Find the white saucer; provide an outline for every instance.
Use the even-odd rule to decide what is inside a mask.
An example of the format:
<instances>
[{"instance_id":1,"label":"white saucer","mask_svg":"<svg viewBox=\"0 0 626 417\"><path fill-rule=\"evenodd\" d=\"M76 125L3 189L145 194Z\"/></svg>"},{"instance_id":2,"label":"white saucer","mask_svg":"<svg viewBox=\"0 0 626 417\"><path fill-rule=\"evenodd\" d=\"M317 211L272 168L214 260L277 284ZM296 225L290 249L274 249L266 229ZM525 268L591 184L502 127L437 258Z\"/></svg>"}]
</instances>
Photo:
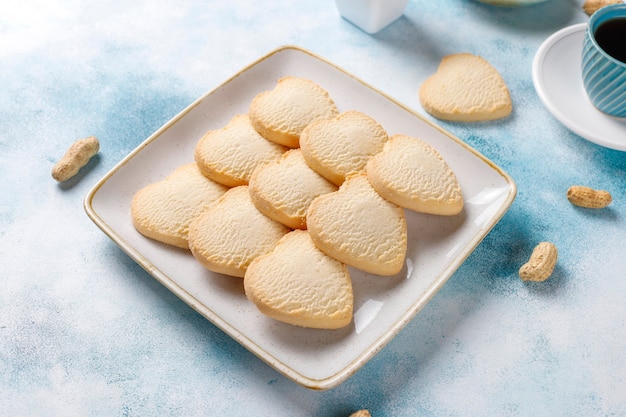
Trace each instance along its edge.
<instances>
[{"instance_id":1,"label":"white saucer","mask_svg":"<svg viewBox=\"0 0 626 417\"><path fill-rule=\"evenodd\" d=\"M581 71L581 61L582 45L587 24L579 23L562 29L547 38L538 50L534 58L532 70L532 75L535 88L544 105L553 115L557 119L573 132L586 139L599 145L617 150L626 151L626 119L617 119L602 113L593 106L587 96L583 85Z\"/></svg>"}]
</instances>

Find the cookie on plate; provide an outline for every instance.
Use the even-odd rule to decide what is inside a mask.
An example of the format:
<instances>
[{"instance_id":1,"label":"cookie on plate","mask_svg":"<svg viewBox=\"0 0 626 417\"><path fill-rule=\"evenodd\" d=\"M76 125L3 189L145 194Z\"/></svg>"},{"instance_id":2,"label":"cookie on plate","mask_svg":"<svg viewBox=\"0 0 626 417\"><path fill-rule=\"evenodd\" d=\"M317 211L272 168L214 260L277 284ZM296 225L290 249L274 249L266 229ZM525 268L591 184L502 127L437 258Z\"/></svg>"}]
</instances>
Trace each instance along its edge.
<instances>
[{"instance_id":1,"label":"cookie on plate","mask_svg":"<svg viewBox=\"0 0 626 417\"><path fill-rule=\"evenodd\" d=\"M251 201L247 185L228 189L216 204L191 223L189 230L189 246L194 257L210 271L238 277L243 277L248 266L253 259L271 251L277 243L290 229L260 213Z\"/></svg>"},{"instance_id":2,"label":"cookie on plate","mask_svg":"<svg viewBox=\"0 0 626 417\"><path fill-rule=\"evenodd\" d=\"M507 117L512 111L512 103L509 91L504 80L498 72L491 64L481 57L467 53L459 53L444 57L435 73L423 82L419 91L420 102L425 111L438 119L451 121L470 122L493 120Z\"/></svg>"},{"instance_id":3,"label":"cookie on plate","mask_svg":"<svg viewBox=\"0 0 626 417\"><path fill-rule=\"evenodd\" d=\"M148 185L137 192L131 202L131 216L132 222L137 231L149 238L177 247L188 249L188 237L189 225L194 219L207 210L225 193L228 188L205 177L199 170L195 162L181 166L175 170L163 180Z\"/></svg>"},{"instance_id":4,"label":"cookie on plate","mask_svg":"<svg viewBox=\"0 0 626 417\"><path fill-rule=\"evenodd\" d=\"M380 196L370 184L365 171L348 177L340 187L338 191L317 197L310 205L307 214L307 226L312 239L317 247L330 256L350 266L378 275L395 275L402 269L407 249L407 227L404 210Z\"/></svg>"},{"instance_id":5,"label":"cookie on plate","mask_svg":"<svg viewBox=\"0 0 626 417\"><path fill-rule=\"evenodd\" d=\"M386 199L398 205L418 212L441 215L456 215L462 211L464 204L462 192L458 181L454 173L438 151L422 140L404 135L394 135L388 141L381 152L369 160L366 171L371 184L376 191Z\"/></svg>"},{"instance_id":6,"label":"cookie on plate","mask_svg":"<svg viewBox=\"0 0 626 417\"><path fill-rule=\"evenodd\" d=\"M202 173L209 178L228 187L247 185L254 169L258 166L267 162L279 159L287 149L262 137L252 126L248 115L240 114L233 117L224 128L207 132L198 142L195 149L194 158Z\"/></svg>"},{"instance_id":7,"label":"cookie on plate","mask_svg":"<svg viewBox=\"0 0 626 417\"><path fill-rule=\"evenodd\" d=\"M338 111L334 102L326 90L316 83L307 79L288 76L279 79L274 89L260 93L252 100L249 111L250 118L255 129L263 136L269 140L291 148L299 148L299 138L302 131L308 124L317 120L331 118L337 115Z\"/></svg>"},{"instance_id":8,"label":"cookie on plate","mask_svg":"<svg viewBox=\"0 0 626 417\"><path fill-rule=\"evenodd\" d=\"M309 166L336 185L341 185L347 176L363 171L369 158L381 151L388 137L384 128L373 118L363 113L356 111L347 111L332 119L322 120L312 123L305 128L300 138L300 144L304 158Z\"/></svg>"},{"instance_id":9,"label":"cookie on plate","mask_svg":"<svg viewBox=\"0 0 626 417\"><path fill-rule=\"evenodd\" d=\"M249 189L251 198L257 209L267 216L293 229L306 229L306 214L308 207L313 199L323 194L336 191L337 187L321 176L307 165L299 149L290 149L278 161L259 166L253 173L249 183Z\"/></svg>"},{"instance_id":10,"label":"cookie on plate","mask_svg":"<svg viewBox=\"0 0 626 417\"><path fill-rule=\"evenodd\" d=\"M294 230L283 237L272 251L253 260L245 273L244 286L246 295L263 314L279 321L302 327L324 329L338 329L346 326L351 322L353 313L353 299L352 284L348 269L344 264L326 255L315 246L306 230Z\"/></svg>"}]
</instances>

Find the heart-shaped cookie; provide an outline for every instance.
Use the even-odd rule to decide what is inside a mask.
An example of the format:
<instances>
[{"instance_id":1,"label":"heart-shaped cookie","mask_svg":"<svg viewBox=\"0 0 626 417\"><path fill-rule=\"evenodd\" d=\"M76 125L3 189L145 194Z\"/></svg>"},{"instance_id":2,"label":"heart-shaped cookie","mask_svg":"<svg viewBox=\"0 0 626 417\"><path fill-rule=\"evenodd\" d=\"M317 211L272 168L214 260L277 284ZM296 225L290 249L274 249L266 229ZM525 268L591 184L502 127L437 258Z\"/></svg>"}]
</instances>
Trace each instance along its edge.
<instances>
[{"instance_id":1,"label":"heart-shaped cookie","mask_svg":"<svg viewBox=\"0 0 626 417\"><path fill-rule=\"evenodd\" d=\"M321 176L306 164L300 149L291 149L284 154L282 158L275 162L265 164L259 167L254 171L249 184L251 198L257 209L267 216L293 229L306 229L306 212L312 200L321 195L336 191L337 187Z\"/></svg>"},{"instance_id":2,"label":"heart-shaped cookie","mask_svg":"<svg viewBox=\"0 0 626 417\"><path fill-rule=\"evenodd\" d=\"M386 199L402 207L425 213L443 215L457 215L463 208L464 202L460 186L454 173L437 150L422 140L404 135L394 135L388 141L381 152L369 160L366 171L371 184L378 193Z\"/></svg>"},{"instance_id":3,"label":"heart-shaped cookie","mask_svg":"<svg viewBox=\"0 0 626 417\"><path fill-rule=\"evenodd\" d=\"M278 160L287 149L262 137L253 127L248 116L240 114L233 117L223 128L207 132L196 144L194 155L195 160L202 173L209 178L228 187L247 185L254 169L258 166L271 161Z\"/></svg>"},{"instance_id":4,"label":"heart-shaped cookie","mask_svg":"<svg viewBox=\"0 0 626 417\"><path fill-rule=\"evenodd\" d=\"M149 185L138 191L134 196L131 203L131 216L134 227L145 236L167 244L182 248L188 249L188 234L189 226L194 219L207 210L226 192L228 188L205 177L199 170L195 162L178 168L163 180Z\"/></svg>"},{"instance_id":5,"label":"heart-shaped cookie","mask_svg":"<svg viewBox=\"0 0 626 417\"><path fill-rule=\"evenodd\" d=\"M317 247L330 256L350 266L379 275L394 275L402 269L407 249L407 227L404 210L400 207L386 200L377 193L368 181L366 174L362 172L348 177L338 191L320 196L310 204L307 214L307 226L312 239Z\"/></svg>"},{"instance_id":6,"label":"heart-shaped cookie","mask_svg":"<svg viewBox=\"0 0 626 417\"><path fill-rule=\"evenodd\" d=\"M315 246L306 230L294 230L283 237L272 251L255 259L249 266L244 277L244 286L246 295L262 313L274 319L294 325L311 328L336 329L347 326L352 321L353 307L353 296L351 279L347 267L340 262L326 255Z\"/></svg>"},{"instance_id":7,"label":"heart-shaped cookie","mask_svg":"<svg viewBox=\"0 0 626 417\"><path fill-rule=\"evenodd\" d=\"M312 123L305 128L300 138L300 145L304 158L309 166L336 185L341 185L347 176L363 171L369 158L381 151L388 137L386 131L379 123L369 116L357 111L347 111L332 119L322 120Z\"/></svg>"},{"instance_id":8,"label":"heart-shaped cookie","mask_svg":"<svg viewBox=\"0 0 626 417\"><path fill-rule=\"evenodd\" d=\"M273 90L261 92L252 100L249 111L249 115L254 128L264 137L279 144L292 148L299 148L299 138L302 130L313 121L335 117L338 111L333 101L326 90L311 80L289 76L279 79Z\"/></svg>"},{"instance_id":9,"label":"heart-shaped cookie","mask_svg":"<svg viewBox=\"0 0 626 417\"><path fill-rule=\"evenodd\" d=\"M447 55L442 60L436 72L421 85L419 92L419 99L424 109L433 116L443 120L469 122L499 119L508 116L512 110L512 104L509 91L503 79L495 68L491 64L481 57L466 53Z\"/></svg>"},{"instance_id":10,"label":"heart-shaped cookie","mask_svg":"<svg viewBox=\"0 0 626 417\"><path fill-rule=\"evenodd\" d=\"M238 186L230 189L219 199L215 205L194 220L189 228L189 247L194 257L204 266L211 271L237 277L243 277L248 266L253 259L272 250L276 244L290 229L260 213L251 201L248 186Z\"/></svg>"}]
</instances>

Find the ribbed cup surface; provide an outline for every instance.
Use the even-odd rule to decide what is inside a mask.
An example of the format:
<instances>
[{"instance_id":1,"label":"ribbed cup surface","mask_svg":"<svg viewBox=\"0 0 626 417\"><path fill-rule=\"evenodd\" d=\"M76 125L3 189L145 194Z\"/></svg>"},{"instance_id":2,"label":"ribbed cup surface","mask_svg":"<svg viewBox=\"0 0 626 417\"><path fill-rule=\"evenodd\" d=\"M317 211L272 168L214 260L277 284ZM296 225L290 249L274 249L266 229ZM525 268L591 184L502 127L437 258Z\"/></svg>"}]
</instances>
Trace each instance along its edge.
<instances>
[{"instance_id":1,"label":"ribbed cup surface","mask_svg":"<svg viewBox=\"0 0 626 417\"><path fill-rule=\"evenodd\" d=\"M602 8L592 15L584 39L582 55L582 76L585 89L593 105L601 111L614 117L626 117L626 64L612 57L602 50L593 38L593 34L599 25L610 19L620 17L626 17L626 3Z\"/></svg>"}]
</instances>

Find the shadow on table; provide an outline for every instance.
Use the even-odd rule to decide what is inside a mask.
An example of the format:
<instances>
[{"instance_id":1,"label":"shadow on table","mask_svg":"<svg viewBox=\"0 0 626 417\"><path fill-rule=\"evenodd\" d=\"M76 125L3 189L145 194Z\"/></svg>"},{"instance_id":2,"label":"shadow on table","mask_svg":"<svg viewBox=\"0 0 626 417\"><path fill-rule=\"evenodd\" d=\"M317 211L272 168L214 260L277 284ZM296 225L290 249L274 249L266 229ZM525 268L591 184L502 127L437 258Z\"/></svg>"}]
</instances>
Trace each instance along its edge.
<instances>
[{"instance_id":1,"label":"shadow on table","mask_svg":"<svg viewBox=\"0 0 626 417\"><path fill-rule=\"evenodd\" d=\"M59 183L58 187L64 191L70 190L80 182L93 170L100 164L102 156L98 153L92 157L86 165L82 167L76 175L66 181Z\"/></svg>"},{"instance_id":2,"label":"shadow on table","mask_svg":"<svg viewBox=\"0 0 626 417\"><path fill-rule=\"evenodd\" d=\"M321 396L325 403L334 405L315 415L347 416L346 411L367 407L374 415L385 415L385 411L395 408L393 402L399 398L396 394L411 395L407 390L420 385L421 381L427 381L429 373L433 372L432 362L447 363L447 359L436 358L454 352L459 353L450 358L450 369L438 369L443 380L454 375L446 376L446 372L462 372L464 356L463 351L466 340L462 337L470 331L480 312L491 309L496 300L527 296L557 297L567 292L567 273L558 266L549 280L543 283L524 283L518 278L517 271L526 260L536 243L526 217L519 211L512 210L506 215L437 295L425 306L399 335L375 357L350 379L335 389L323 393L311 394L305 396Z\"/></svg>"},{"instance_id":3,"label":"shadow on table","mask_svg":"<svg viewBox=\"0 0 626 417\"><path fill-rule=\"evenodd\" d=\"M577 14L583 15L583 11L581 6L578 1L572 0L550 0L533 5L513 7L496 6L480 2L476 0L459 0L465 5L465 10L469 11L471 18L480 20L483 24L498 25L507 30L515 29L524 30L555 30L569 24Z\"/></svg>"},{"instance_id":4,"label":"shadow on table","mask_svg":"<svg viewBox=\"0 0 626 417\"><path fill-rule=\"evenodd\" d=\"M584 21L585 16L579 4L573 0L552 0L531 6L519 7L499 7L481 3L475 0L460 0L458 19L453 26L430 25L428 20L433 18L427 15L417 15L417 20L412 14L404 15L378 33L371 35L373 39L385 43L402 51L411 60L417 62L421 60L438 63L443 56L461 51L448 49L451 45L468 44L469 49L473 46L480 47L483 34L470 32L472 38L467 38L469 29L464 30L465 26L469 27L474 26L500 29L503 34L523 36L535 32L550 33L572 23L579 14ZM467 50L466 52L481 54L478 50Z\"/></svg>"}]
</instances>

